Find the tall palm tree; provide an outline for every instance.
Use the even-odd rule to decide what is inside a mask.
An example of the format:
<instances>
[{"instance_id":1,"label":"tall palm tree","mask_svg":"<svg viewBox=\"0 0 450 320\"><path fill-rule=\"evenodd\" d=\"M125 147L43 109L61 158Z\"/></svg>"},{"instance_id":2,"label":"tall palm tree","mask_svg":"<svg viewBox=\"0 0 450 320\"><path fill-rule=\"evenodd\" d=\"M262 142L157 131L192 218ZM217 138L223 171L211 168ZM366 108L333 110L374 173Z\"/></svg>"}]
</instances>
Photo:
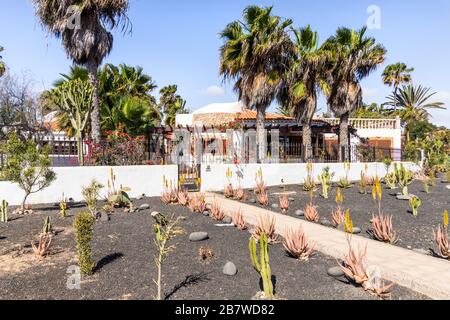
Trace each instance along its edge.
<instances>
[{"instance_id":1,"label":"tall palm tree","mask_svg":"<svg viewBox=\"0 0 450 320\"><path fill-rule=\"evenodd\" d=\"M0 55L0 77L3 76L4 73L6 69L4 62L2 60L2 56ZM4 49L1 45L0 48L0 53L4 50Z\"/></svg>"},{"instance_id":2,"label":"tall palm tree","mask_svg":"<svg viewBox=\"0 0 450 320\"><path fill-rule=\"evenodd\" d=\"M177 92L178 88L177 85L170 85L163 87L160 91L160 107L163 111L164 115L164 120L165 124L173 126L175 125L176 115L183 113L188 113L188 110L186 108L186 102Z\"/></svg>"},{"instance_id":3,"label":"tall palm tree","mask_svg":"<svg viewBox=\"0 0 450 320\"><path fill-rule=\"evenodd\" d=\"M319 47L318 38L318 34L312 30L310 26L298 29L292 29L295 37L294 44L294 53L287 73L284 77L282 85L278 95L278 99L283 106L294 116L302 127L302 142L304 153L304 160L307 161L311 160L312 154L312 136L311 123L314 115L317 109L317 98L318 92L321 88L327 93L327 85L323 76L325 67L326 57L324 51Z\"/></svg>"},{"instance_id":4,"label":"tall palm tree","mask_svg":"<svg viewBox=\"0 0 450 320\"><path fill-rule=\"evenodd\" d=\"M401 109L397 111L401 119L405 124L406 142L410 142L410 127L413 122L425 121L429 119L431 115L430 116L429 109L446 109L443 102L429 101L436 93L436 92L429 93L431 89L420 86L409 85L405 85L394 95L389 96L388 99L387 105L392 105L397 104Z\"/></svg>"},{"instance_id":5,"label":"tall palm tree","mask_svg":"<svg viewBox=\"0 0 450 320\"><path fill-rule=\"evenodd\" d=\"M289 53L292 49L292 43L285 29L292 24L292 20L285 20L272 14L272 7L249 6L244 10L242 21L233 21L220 34L225 43L220 50L220 72L224 80L235 80L234 88L237 92L240 100L249 108L256 109L257 113L256 126L257 134L258 162L266 158L265 147L267 143L265 135L265 112L275 98L278 85L280 84L281 76L289 62Z\"/></svg>"},{"instance_id":6,"label":"tall palm tree","mask_svg":"<svg viewBox=\"0 0 450 320\"><path fill-rule=\"evenodd\" d=\"M389 65L385 69L382 75L383 80L384 84L394 87L393 96L395 97L397 93L399 86L406 83L410 83L412 80L411 74L414 70L414 68L408 68L406 64L401 62ZM397 109L397 103L394 102L394 111L398 110Z\"/></svg>"},{"instance_id":7,"label":"tall palm tree","mask_svg":"<svg viewBox=\"0 0 450 320\"><path fill-rule=\"evenodd\" d=\"M366 36L367 27L358 30L354 30L347 28L339 28L334 36L330 37L324 44L323 49L326 50L329 58L328 81L329 89L327 101L331 109L336 116L340 118L339 147L340 161L349 160L349 132L348 130L350 113L362 105L362 90L360 85L360 81L376 69L385 59L386 50L381 44L377 44L374 38Z\"/></svg>"},{"instance_id":8,"label":"tall palm tree","mask_svg":"<svg viewBox=\"0 0 450 320\"><path fill-rule=\"evenodd\" d=\"M126 15L129 0L66 0L62 1L48 0L33 0L36 8L36 15L44 27L57 38L61 38L63 46L67 54L76 64L85 66L88 71L90 83L94 89L93 96L93 109L91 115L91 137L95 142L99 142L101 138L100 119L100 110L98 86L98 69L105 57L109 54L112 49L113 43L113 34L109 31L121 25L123 31L127 30L129 26L129 21ZM79 25L74 25L72 19L79 16Z\"/></svg>"}]
</instances>

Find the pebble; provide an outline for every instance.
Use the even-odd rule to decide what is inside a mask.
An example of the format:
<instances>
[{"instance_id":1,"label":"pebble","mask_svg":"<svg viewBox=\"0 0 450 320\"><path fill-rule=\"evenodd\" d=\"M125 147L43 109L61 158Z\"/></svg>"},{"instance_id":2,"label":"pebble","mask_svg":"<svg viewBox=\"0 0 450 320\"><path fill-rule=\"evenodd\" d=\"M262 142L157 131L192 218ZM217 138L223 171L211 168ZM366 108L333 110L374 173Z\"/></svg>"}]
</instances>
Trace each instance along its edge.
<instances>
[{"instance_id":1,"label":"pebble","mask_svg":"<svg viewBox=\"0 0 450 320\"><path fill-rule=\"evenodd\" d=\"M223 268L223 273L228 276L234 276L236 275L238 270L233 262L228 261Z\"/></svg>"},{"instance_id":2,"label":"pebble","mask_svg":"<svg viewBox=\"0 0 450 320\"><path fill-rule=\"evenodd\" d=\"M445 187L450 190L450 185L449 185L447 186Z\"/></svg>"},{"instance_id":3,"label":"pebble","mask_svg":"<svg viewBox=\"0 0 450 320\"><path fill-rule=\"evenodd\" d=\"M205 216L209 216L209 214L210 216L209 211L204 211L203 214Z\"/></svg>"},{"instance_id":4,"label":"pebble","mask_svg":"<svg viewBox=\"0 0 450 320\"><path fill-rule=\"evenodd\" d=\"M140 209L141 211L150 209L150 205L148 204L143 204L139 207L139 211Z\"/></svg>"},{"instance_id":5,"label":"pebble","mask_svg":"<svg viewBox=\"0 0 450 320\"><path fill-rule=\"evenodd\" d=\"M296 200L293 198L289 198L287 199L291 202L294 202Z\"/></svg>"},{"instance_id":6,"label":"pebble","mask_svg":"<svg viewBox=\"0 0 450 320\"><path fill-rule=\"evenodd\" d=\"M194 232L189 235L189 240L193 242L197 242L202 241L209 239L209 236L207 232Z\"/></svg>"},{"instance_id":7,"label":"pebble","mask_svg":"<svg viewBox=\"0 0 450 320\"><path fill-rule=\"evenodd\" d=\"M228 216L227 216L221 221L226 224L231 224L232 222L232 218Z\"/></svg>"},{"instance_id":8,"label":"pebble","mask_svg":"<svg viewBox=\"0 0 450 320\"><path fill-rule=\"evenodd\" d=\"M357 227L353 227L353 234L360 234L362 230L360 229L362 228ZM341 224L338 228L338 230L343 231L344 231L345 226L343 225L345 224Z\"/></svg>"},{"instance_id":9,"label":"pebble","mask_svg":"<svg viewBox=\"0 0 450 320\"><path fill-rule=\"evenodd\" d=\"M412 198L415 197L414 195L410 194L411 195L406 195L406 196L402 194L397 194L397 197L395 197L399 200L408 201Z\"/></svg>"},{"instance_id":10,"label":"pebble","mask_svg":"<svg viewBox=\"0 0 450 320\"><path fill-rule=\"evenodd\" d=\"M256 204L257 203L256 199L251 199L250 198L249 203Z\"/></svg>"},{"instance_id":11,"label":"pebble","mask_svg":"<svg viewBox=\"0 0 450 320\"><path fill-rule=\"evenodd\" d=\"M337 278L341 277L345 275L341 268L338 266L334 267L332 267L327 270L327 274L332 277Z\"/></svg>"},{"instance_id":12,"label":"pebble","mask_svg":"<svg viewBox=\"0 0 450 320\"><path fill-rule=\"evenodd\" d=\"M100 221L105 222L106 222L110 220L110 216L107 214L108 213L102 212L100 216Z\"/></svg>"},{"instance_id":13,"label":"pebble","mask_svg":"<svg viewBox=\"0 0 450 320\"><path fill-rule=\"evenodd\" d=\"M279 205L275 203L273 204L272 205L273 210L274 209L278 209L279 207Z\"/></svg>"},{"instance_id":14,"label":"pebble","mask_svg":"<svg viewBox=\"0 0 450 320\"><path fill-rule=\"evenodd\" d=\"M304 211L302 210L296 210L295 213L296 216L304 216Z\"/></svg>"},{"instance_id":15,"label":"pebble","mask_svg":"<svg viewBox=\"0 0 450 320\"><path fill-rule=\"evenodd\" d=\"M325 220L321 220L320 223L322 225L327 227L331 227L332 226L332 222L329 221L329 220L323 219Z\"/></svg>"}]
</instances>

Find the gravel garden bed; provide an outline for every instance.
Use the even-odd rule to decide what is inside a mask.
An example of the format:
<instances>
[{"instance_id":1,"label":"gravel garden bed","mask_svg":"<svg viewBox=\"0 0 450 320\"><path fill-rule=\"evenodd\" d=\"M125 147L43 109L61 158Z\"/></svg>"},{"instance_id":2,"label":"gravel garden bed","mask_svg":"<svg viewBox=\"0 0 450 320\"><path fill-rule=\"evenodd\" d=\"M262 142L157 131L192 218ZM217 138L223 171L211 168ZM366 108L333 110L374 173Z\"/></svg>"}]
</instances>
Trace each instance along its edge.
<instances>
[{"instance_id":1,"label":"gravel garden bed","mask_svg":"<svg viewBox=\"0 0 450 320\"><path fill-rule=\"evenodd\" d=\"M163 268L163 285L166 299L215 300L249 300L259 291L259 276L251 266L248 247L249 231L240 231L233 227L215 226L217 222L201 214L192 213L186 208L178 206L164 206L158 197L135 201L136 208L146 203L148 208L136 213L124 213L120 209L110 215L110 221L96 221L92 246L94 259L97 263L95 275L82 278L81 289L67 290L68 267L76 264L76 251L72 224L74 215L86 209L82 206L70 208L68 218L60 218L56 207L36 207L34 214L26 216L12 216L8 224L0 224L0 300L11 299L150 299L157 293L152 279L156 277L156 269L153 260L155 254L152 211L185 216L181 225L187 232L175 239L176 250L170 254ZM277 295L283 299L309 299L314 300L327 299L377 299L360 288L348 283L345 278L335 279L327 275L327 270L337 264L335 260L316 252L308 262L301 262L287 256L281 243L270 246L271 269L276 281L275 288ZM56 234L53 239L51 254L42 260L37 260L31 250L30 239L36 239L46 216L50 216ZM392 299L427 299L422 295L396 285L392 291ZM354 195L349 189L346 203L359 202L362 208L369 203L368 196ZM200 258L197 251L203 246L213 249L214 257L203 262ZM210 239L199 242L189 241L189 234L200 231L207 232ZM236 276L228 276L223 273L223 267L230 260L238 269ZM304 204L305 195L301 192L301 200L294 201L290 214ZM326 205L333 202L320 201L320 210L329 211ZM428 219L430 231L433 223ZM280 191L272 187L271 192Z\"/></svg>"},{"instance_id":2,"label":"gravel garden bed","mask_svg":"<svg viewBox=\"0 0 450 320\"><path fill-rule=\"evenodd\" d=\"M447 182L437 179L435 186L431 186L429 195L425 192L421 182L415 180L409 187L409 192L423 200L417 217L413 216L408 201L398 200L396 196L400 189L389 189L383 186L382 210L385 215L393 215L393 226L399 237L396 245L425 254L435 255L435 244L432 230L442 223L444 210L450 210L450 191L447 187ZM356 183L352 188L341 190L344 197L343 210L348 208L355 227L361 229L360 235L370 238L371 223L372 215L378 212L371 193L371 187L367 187L367 194L361 194ZM286 214L303 220L302 211L304 211L306 204L310 202L310 195L302 189L301 185L268 187L269 206L263 206L256 202L257 197L253 194L253 190L246 190L247 203L279 213L279 193L286 193L291 200L289 209ZM318 185L318 190L315 194L314 202L320 215L319 223L332 228L332 212L336 207L335 199L337 187L333 186L328 199L324 199L320 194L322 186Z\"/></svg>"}]
</instances>

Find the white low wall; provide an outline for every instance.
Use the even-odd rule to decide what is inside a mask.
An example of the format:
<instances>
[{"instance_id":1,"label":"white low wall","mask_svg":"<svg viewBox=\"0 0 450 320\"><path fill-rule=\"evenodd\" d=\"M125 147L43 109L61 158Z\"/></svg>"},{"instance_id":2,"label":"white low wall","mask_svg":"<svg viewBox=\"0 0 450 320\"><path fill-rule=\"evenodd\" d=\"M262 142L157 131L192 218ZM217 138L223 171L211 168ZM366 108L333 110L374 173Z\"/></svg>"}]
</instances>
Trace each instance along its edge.
<instances>
[{"instance_id":1,"label":"white low wall","mask_svg":"<svg viewBox=\"0 0 450 320\"><path fill-rule=\"evenodd\" d=\"M212 164L208 165L202 165L201 171L202 183L202 192L223 190L224 186L228 183L226 173L229 167L233 174L231 181L235 187L240 182L243 188L253 188L255 185L255 177L258 170L262 168L264 180L267 186L273 186L280 185L283 179L284 184L302 184L307 175L306 170L306 164L253 164L241 165L219 164ZM326 166L330 167L330 172L335 173L334 182L345 176L344 164L340 163L316 164L313 165L314 177L317 177ZM353 181L360 181L360 173L365 170L365 163L352 163L348 178ZM368 175L373 176L377 175L383 177L386 173L385 167L383 163L368 163ZM415 164L408 162L404 164L407 169L417 172L421 168ZM237 177L241 176L240 181ZM391 170L394 168L392 164Z\"/></svg>"},{"instance_id":2,"label":"white low wall","mask_svg":"<svg viewBox=\"0 0 450 320\"><path fill-rule=\"evenodd\" d=\"M88 186L94 178L99 182L105 186L99 195L103 196L106 195L109 176L111 167L65 167L63 168L53 168L56 174L56 180L47 188L35 194L32 194L27 201L31 204L36 204L55 203L60 201L62 197L62 192L68 198L72 198L76 201L83 200L81 192L83 186ZM113 167L116 178L116 187L125 186L131 188L129 195L135 197L144 194L148 196L160 196L163 190L163 177L173 181L177 186L178 180L178 170L176 165L170 165L166 166L143 166ZM20 205L24 196L24 192L17 185L10 182L0 181L0 200L4 199L8 201L10 205Z\"/></svg>"}]
</instances>

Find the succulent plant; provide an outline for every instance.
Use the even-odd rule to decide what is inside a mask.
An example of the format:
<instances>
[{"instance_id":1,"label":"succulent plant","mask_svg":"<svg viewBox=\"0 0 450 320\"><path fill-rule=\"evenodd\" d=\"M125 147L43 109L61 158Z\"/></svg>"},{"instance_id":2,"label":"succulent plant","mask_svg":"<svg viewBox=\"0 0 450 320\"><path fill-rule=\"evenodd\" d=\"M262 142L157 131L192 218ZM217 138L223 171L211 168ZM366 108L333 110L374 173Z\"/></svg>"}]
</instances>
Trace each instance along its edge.
<instances>
[{"instance_id":1,"label":"succulent plant","mask_svg":"<svg viewBox=\"0 0 450 320\"><path fill-rule=\"evenodd\" d=\"M247 228L241 209L240 209L233 213L232 217L232 221L235 226L240 230L246 230Z\"/></svg>"},{"instance_id":2,"label":"succulent plant","mask_svg":"<svg viewBox=\"0 0 450 320\"><path fill-rule=\"evenodd\" d=\"M334 178L334 173L330 173L330 169L329 167L325 167L323 170L322 174L318 176L318 181L321 183L322 187L322 196L326 199L328 199L329 195L329 191L331 188L332 182L333 176Z\"/></svg>"},{"instance_id":3,"label":"succulent plant","mask_svg":"<svg viewBox=\"0 0 450 320\"><path fill-rule=\"evenodd\" d=\"M320 216L315 206L311 204L307 204L307 205L304 211L305 212L304 215L307 221L314 222L318 222L320 218Z\"/></svg>"},{"instance_id":4,"label":"succulent plant","mask_svg":"<svg viewBox=\"0 0 450 320\"><path fill-rule=\"evenodd\" d=\"M268 214L267 214L260 217L258 225L252 230L251 231L252 238L253 238L258 241L259 241L262 234L265 234L269 243L272 244L276 243L278 241L278 237L275 232L275 216L272 216Z\"/></svg>"},{"instance_id":5,"label":"succulent plant","mask_svg":"<svg viewBox=\"0 0 450 320\"><path fill-rule=\"evenodd\" d=\"M418 210L422 204L422 202L418 197L414 196L409 201L409 205L412 211L414 216L418 216Z\"/></svg>"},{"instance_id":6,"label":"succulent plant","mask_svg":"<svg viewBox=\"0 0 450 320\"><path fill-rule=\"evenodd\" d=\"M0 222L7 223L8 221L8 205L9 205L7 201L6 200L2 200L0 210Z\"/></svg>"},{"instance_id":7,"label":"succulent plant","mask_svg":"<svg viewBox=\"0 0 450 320\"><path fill-rule=\"evenodd\" d=\"M308 261L313 252L314 247L310 245L304 232L302 227L298 227L297 229L286 229L284 237L283 245L287 252L293 257L299 260L304 261Z\"/></svg>"},{"instance_id":8,"label":"succulent plant","mask_svg":"<svg viewBox=\"0 0 450 320\"><path fill-rule=\"evenodd\" d=\"M253 267L260 275L263 283L264 295L266 299L273 299L274 297L273 286L271 274L271 270L269 262L268 243L267 235L263 233L260 237L259 242L260 247L259 254L259 260L258 257L257 247L255 239L251 238L249 244L250 255Z\"/></svg>"}]
</instances>

